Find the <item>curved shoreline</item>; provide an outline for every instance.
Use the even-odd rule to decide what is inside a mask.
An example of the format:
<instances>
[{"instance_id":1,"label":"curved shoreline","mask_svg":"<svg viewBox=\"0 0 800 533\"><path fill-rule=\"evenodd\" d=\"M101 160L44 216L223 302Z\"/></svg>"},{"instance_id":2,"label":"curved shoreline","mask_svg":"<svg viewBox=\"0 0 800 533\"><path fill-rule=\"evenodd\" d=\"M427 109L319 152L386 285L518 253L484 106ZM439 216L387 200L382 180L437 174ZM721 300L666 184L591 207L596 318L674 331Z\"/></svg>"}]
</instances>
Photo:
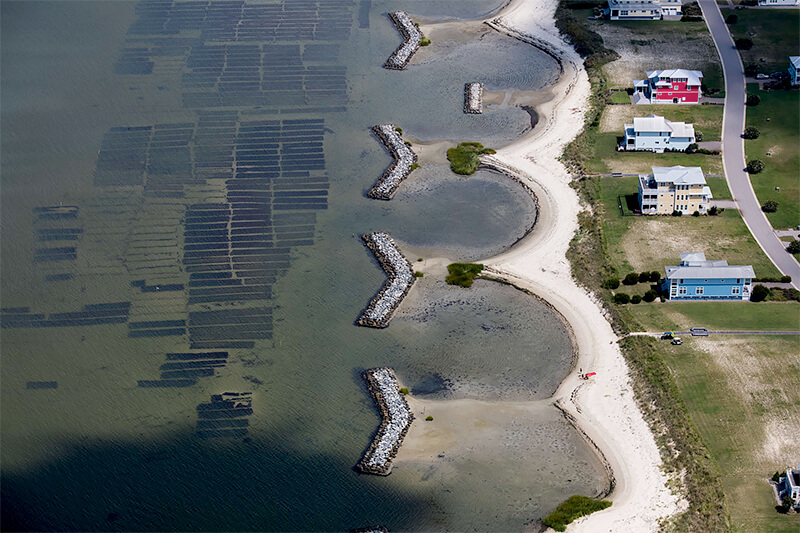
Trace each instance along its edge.
<instances>
[{"instance_id":1,"label":"curved shoreline","mask_svg":"<svg viewBox=\"0 0 800 533\"><path fill-rule=\"evenodd\" d=\"M577 359L575 365L598 373L592 381L582 381L574 371L560 385L550 400L593 448L609 473L612 507L574 521L567 528L573 532L615 531L656 531L662 522L685 508L685 501L669 488L670 478L661 471L661 456L652 433L635 399L626 363L617 344L618 339L601 306L589 292L575 284L566 255L572 237L580 230L577 214L583 208L570 184L572 177L559 161L563 149L584 127L584 117L590 86L581 57L560 36L553 20L558 0L512 0L496 15L484 22L496 30L537 47L555 59L561 67L561 75L555 85L549 88L553 98L536 107L540 121L536 127L492 156L481 156L482 164L515 180L537 199L537 222L530 232L504 252L483 261L486 274L527 292L546 302L568 325L573 337Z\"/></svg>"}]
</instances>

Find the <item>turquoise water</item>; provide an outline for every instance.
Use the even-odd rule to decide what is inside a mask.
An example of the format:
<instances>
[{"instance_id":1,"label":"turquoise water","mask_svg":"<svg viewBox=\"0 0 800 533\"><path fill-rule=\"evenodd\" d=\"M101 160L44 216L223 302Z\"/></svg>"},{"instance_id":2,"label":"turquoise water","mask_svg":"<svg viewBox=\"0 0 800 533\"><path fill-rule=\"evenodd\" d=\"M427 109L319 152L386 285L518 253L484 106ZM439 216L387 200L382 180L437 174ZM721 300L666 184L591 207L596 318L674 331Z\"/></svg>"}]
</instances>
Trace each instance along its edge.
<instances>
[{"instance_id":1,"label":"turquoise water","mask_svg":"<svg viewBox=\"0 0 800 533\"><path fill-rule=\"evenodd\" d=\"M565 327L545 306L511 288L480 281L469 291L444 285L440 279L423 277L386 331L354 327L353 323L385 277L357 236L372 230L389 231L410 258L480 259L506 249L535 222L534 202L514 184L485 171L466 179L453 176L445 165L430 163L415 171L390 203L364 197L391 159L368 130L375 123L393 122L420 141L473 140L500 147L531 127L527 113L513 107L477 116L461 114L463 83L477 78L492 87L541 90L556 78L557 65L535 49L485 29L473 45L449 47L400 73L379 68L400 40L384 13L400 8L434 21L485 16L500 2L335 2L262 2L263 13L247 3L238 15L199 2L176 5L174 20L141 17L163 5L126 2L2 2L2 220L0 296L3 308L29 307L32 314L76 313L88 305L129 302L117 324L2 328L2 517L4 529L105 530L342 530L380 523L394 530L518 530L547 513L573 490L574 471L582 471L582 493L595 494L605 485L601 468L581 439L546 402L529 423L538 437L504 456L459 462L451 470L400 464L389 478L362 477L351 470L371 438L379 419L359 373L365 368L389 364L411 389L434 398L545 400L570 369L572 349ZM224 224L249 229L266 216L269 248L285 250L269 259L227 261L234 278L248 280L248 299L209 300L191 260L199 239L216 239L215 229L198 229L199 212L239 205ZM247 436L200 439L196 406L225 391L253 391L253 413L245 418ZM228 352L224 365L184 388L141 388L136 383L176 377L168 353ZM231 89L252 66L253 55L227 55L228 79L214 78L201 47L257 46L259 88L274 88L259 94ZM264 147L278 139L277 170L252 170L242 139L257 128ZM242 205L231 193L245 177L270 180L269 194ZM75 219L42 220L35 207L78 206ZM75 247L75 260L42 261L42 249ZM286 63L306 69L301 86L284 70ZM241 312L266 308L244 329ZM57 382L56 389L29 388L29 382ZM6 325L29 325L30 319L4 319ZM232 232L226 232L226 250L235 250ZM207 313L227 312L224 324ZM153 330L164 337L135 335ZM74 229L77 240L62 237Z\"/></svg>"}]
</instances>

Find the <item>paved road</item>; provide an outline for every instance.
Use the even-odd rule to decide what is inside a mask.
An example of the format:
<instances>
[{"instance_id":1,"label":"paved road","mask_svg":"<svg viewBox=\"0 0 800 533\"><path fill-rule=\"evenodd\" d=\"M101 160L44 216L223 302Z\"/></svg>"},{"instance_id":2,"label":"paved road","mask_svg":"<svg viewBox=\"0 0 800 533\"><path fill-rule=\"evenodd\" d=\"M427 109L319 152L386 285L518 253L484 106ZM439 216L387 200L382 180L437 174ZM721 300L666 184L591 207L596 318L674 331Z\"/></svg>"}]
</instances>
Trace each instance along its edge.
<instances>
[{"instance_id":1,"label":"paved road","mask_svg":"<svg viewBox=\"0 0 800 533\"><path fill-rule=\"evenodd\" d=\"M744 141L741 137L745 123L745 112L746 90L743 67L738 53L715 0L698 0L702 11L720 55L724 72L726 94L722 136L723 150L723 163L729 187L734 198L737 202L743 219L758 243L767 255L783 274L791 276L793 285L800 290L800 264L787 252L761 209L745 168Z\"/></svg>"}]
</instances>

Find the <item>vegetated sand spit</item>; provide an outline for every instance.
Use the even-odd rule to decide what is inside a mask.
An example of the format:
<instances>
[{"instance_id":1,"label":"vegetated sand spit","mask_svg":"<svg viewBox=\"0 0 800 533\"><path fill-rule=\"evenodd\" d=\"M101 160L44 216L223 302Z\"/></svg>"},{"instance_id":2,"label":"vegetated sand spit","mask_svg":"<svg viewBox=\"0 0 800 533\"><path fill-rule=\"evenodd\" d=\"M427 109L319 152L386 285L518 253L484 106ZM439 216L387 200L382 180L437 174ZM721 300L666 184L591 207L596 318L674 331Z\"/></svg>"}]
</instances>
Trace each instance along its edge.
<instances>
[{"instance_id":1,"label":"vegetated sand spit","mask_svg":"<svg viewBox=\"0 0 800 533\"><path fill-rule=\"evenodd\" d=\"M482 156L484 164L502 171L532 189L538 197L540 210L537 225L530 234L505 253L482 262L488 267L485 273L499 277L546 300L565 320L571 328L578 353L577 367L598 373L591 382L580 381L574 372L561 384L553 399L589 440L595 444L613 472L615 487L609 498L614 502L612 507L576 521L569 526L569 531L656 531L660 521L686 508L685 501L668 488L669 479L661 470L661 458L654 439L635 401L626 363L616 343L617 338L597 302L573 281L566 255L570 240L577 229L578 197L569 185L570 175L558 161L564 147L583 127L583 119L590 86L580 58L559 36L554 26L555 0L512 0L493 22L500 27L534 37L562 62L564 73L559 81L550 91L556 96L536 109L541 120L534 130L492 156ZM432 453L438 445L447 443L451 454L470 448L477 443L470 435L455 440L453 416L475 425L481 409L465 409L476 400L459 400L460 410L448 410L447 423L436 431L423 427L411 431L397 460L415 460ZM411 399L411 404L418 416L426 402ZM485 413L487 423L493 423L491 411ZM520 403L514 409L526 409ZM432 402L443 407L446 402Z\"/></svg>"}]
</instances>

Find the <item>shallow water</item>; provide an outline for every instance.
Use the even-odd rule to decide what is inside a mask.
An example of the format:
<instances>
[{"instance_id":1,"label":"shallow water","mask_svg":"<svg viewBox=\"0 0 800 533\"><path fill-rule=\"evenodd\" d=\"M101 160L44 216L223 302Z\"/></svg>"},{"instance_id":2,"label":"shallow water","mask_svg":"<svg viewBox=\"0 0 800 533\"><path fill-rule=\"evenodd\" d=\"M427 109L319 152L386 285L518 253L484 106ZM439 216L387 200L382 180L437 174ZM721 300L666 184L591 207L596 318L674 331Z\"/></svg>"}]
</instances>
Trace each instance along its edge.
<instances>
[{"instance_id":1,"label":"shallow water","mask_svg":"<svg viewBox=\"0 0 800 533\"><path fill-rule=\"evenodd\" d=\"M463 83L478 76L489 85L539 91L553 81L558 69L550 58L533 48L486 30L481 42L429 57L399 73L379 68L400 40L384 13L389 9L421 9L430 21L479 16L498 8L499 2L362 3L338 0L334 3L352 24L348 38L330 41L339 51L312 49L309 36L271 37L264 44L274 66L289 57L323 57L309 65L344 68L346 95L273 93L262 105L188 108L190 49L228 25L212 22L204 29L162 34L157 42L136 33L136 4L129 2L2 2L2 280L2 307L30 307L30 313L97 313L84 305L130 302L122 323L73 327L7 328L2 329L2 527L71 530L340 530L380 523L392 529L521 529L574 491L564 473L581 464L586 495L602 489L604 477L591 451L551 406L521 426L537 435L535 448L499 458L472 457L440 471L422 472L415 465L399 468L388 478L361 477L352 470L379 421L360 374L364 368L390 364L412 389L446 379L446 390L426 388L438 397L542 399L550 395L570 368L572 350L565 327L544 305L508 287L479 281L470 292L424 277L386 330L359 329L352 323L386 278L357 235L376 230L389 231L409 254L471 260L501 252L525 233L536 218L532 199L513 183L484 171L466 179L453 176L444 165L428 164L413 173L391 202L372 201L364 195L391 160L368 128L391 121L419 140L478 140L491 147L505 144L530 127L528 114L513 107L479 116L461 114ZM208 293L190 274L193 239L216 239L213 229L191 229L201 210L237 202L225 180L235 177L215 148L233 139L241 148L248 123L281 120L280 176L270 185L270 245L284 250L275 261L234 262L234 272L260 291L254 300L205 301ZM253 391L253 414L246 417L247 438L199 439L196 406L225 391ZM227 350L227 360L191 387L142 389L136 382L182 373L166 353ZM311 168L308 182L290 174L297 159L287 147L299 127L311 144L318 128L288 121L324 119L323 151L306 151L301 165L323 154L325 169ZM116 74L120 59L146 45L154 65L151 74ZM33 208L62 205L79 206L76 219L40 220ZM37 248L76 247L77 259L34 263ZM140 175L122 171L113 153L122 138L132 168L143 168ZM221 339L253 343L252 348L190 348ZM137 337L134 331L155 331L151 323L171 324L180 334ZM47 240L47 229L82 231L76 240ZM137 132L112 133L120 126L148 127L142 147ZM262 308L255 323L229 313ZM239 128L232 138L214 123L227 120ZM237 179L241 178L247 154L236 148ZM28 389L32 381L57 381L56 389ZM291 209L311 189L316 200ZM254 216L250 206L225 217ZM141 148L148 155L143 163L130 155ZM222 321L202 311L228 312ZM235 112L224 120L210 111ZM228 232L225 249L237 250ZM52 275L72 278L46 282Z\"/></svg>"}]
</instances>

